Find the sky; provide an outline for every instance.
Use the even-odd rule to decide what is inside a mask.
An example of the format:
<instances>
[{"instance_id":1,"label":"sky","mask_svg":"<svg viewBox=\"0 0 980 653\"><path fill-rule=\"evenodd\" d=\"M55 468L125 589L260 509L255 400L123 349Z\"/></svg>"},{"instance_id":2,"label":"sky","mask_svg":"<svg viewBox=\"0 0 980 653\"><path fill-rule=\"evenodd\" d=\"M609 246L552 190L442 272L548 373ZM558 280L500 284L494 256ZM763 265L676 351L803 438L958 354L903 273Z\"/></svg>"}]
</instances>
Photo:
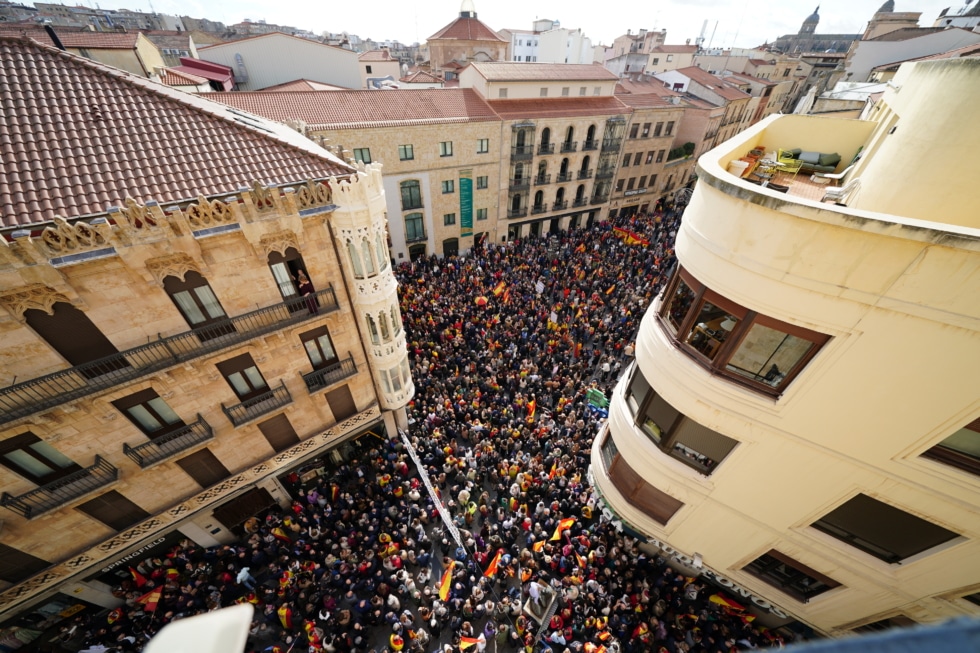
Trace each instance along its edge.
<instances>
[{"instance_id":1,"label":"sky","mask_svg":"<svg viewBox=\"0 0 980 653\"><path fill-rule=\"evenodd\" d=\"M819 1L821 18L816 33L861 33L883 0L813 0L801 2L768 2L741 0L655 0L646 3L635 0L536 0L530 3L517 0L474 0L479 19L495 30L506 28L530 29L535 18L559 20L563 28L581 29L594 43L607 45L627 31L667 29L667 44L682 44L689 38L693 44L706 20L705 45L713 47L754 47L784 34L795 34ZM377 41L397 40L405 44L422 42L458 16L461 0L370 0L364 3L348 0L339 2L284 0L276 2L246 0L74 0L79 5L117 8L204 17L231 25L246 19L307 29L314 32L345 32ZM959 9L967 0L896 0L896 11L921 12L920 26L930 26L943 8Z\"/></svg>"}]
</instances>

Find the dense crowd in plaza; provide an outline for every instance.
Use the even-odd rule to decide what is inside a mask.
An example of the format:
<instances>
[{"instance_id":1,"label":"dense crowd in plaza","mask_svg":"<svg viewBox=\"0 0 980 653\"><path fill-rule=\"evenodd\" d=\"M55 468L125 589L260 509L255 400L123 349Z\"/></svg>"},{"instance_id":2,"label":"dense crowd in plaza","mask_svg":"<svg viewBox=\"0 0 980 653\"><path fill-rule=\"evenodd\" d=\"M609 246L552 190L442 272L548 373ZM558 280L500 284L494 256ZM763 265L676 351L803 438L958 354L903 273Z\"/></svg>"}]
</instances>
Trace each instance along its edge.
<instances>
[{"instance_id":1,"label":"dense crowd in plaza","mask_svg":"<svg viewBox=\"0 0 980 653\"><path fill-rule=\"evenodd\" d=\"M342 465L322 460L323 474L291 475L285 483L295 500L289 509L274 508L244 524L246 533L237 544L206 549L186 540L165 556L142 560L115 593L126 603L101 621L82 616L65 626L66 651L134 651L169 621L240 602L254 603L255 617L246 651L354 653L482 653L489 646L496 653L549 650L555 653L726 652L773 645L779 637L752 624L751 617L697 580L675 573L662 558L642 552L636 542L603 520L586 476L593 442L601 427L602 412L588 405L585 394L594 387L608 395L632 355L635 330L671 267L678 214L669 207L650 216L635 216L554 235L477 248L462 258L420 260L398 268L403 320L410 348L416 392L409 410L409 438L424 470L418 469L401 440L362 439L358 453ZM440 518L419 471L425 472L458 530L462 547ZM524 602L545 618L542 625L521 609Z\"/></svg>"}]
</instances>

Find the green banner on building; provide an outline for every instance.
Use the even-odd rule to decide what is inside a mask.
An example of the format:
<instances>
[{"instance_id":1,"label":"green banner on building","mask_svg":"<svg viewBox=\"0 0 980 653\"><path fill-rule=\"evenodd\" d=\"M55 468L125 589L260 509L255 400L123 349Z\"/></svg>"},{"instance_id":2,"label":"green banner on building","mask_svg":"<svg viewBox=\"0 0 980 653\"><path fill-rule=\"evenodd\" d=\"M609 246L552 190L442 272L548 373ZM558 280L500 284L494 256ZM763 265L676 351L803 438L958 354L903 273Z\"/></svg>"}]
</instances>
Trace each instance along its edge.
<instances>
[{"instance_id":1,"label":"green banner on building","mask_svg":"<svg viewBox=\"0 0 980 653\"><path fill-rule=\"evenodd\" d=\"M460 171L459 186L460 219L461 235L472 235L473 221L473 186L472 171L467 170L465 171Z\"/></svg>"}]
</instances>

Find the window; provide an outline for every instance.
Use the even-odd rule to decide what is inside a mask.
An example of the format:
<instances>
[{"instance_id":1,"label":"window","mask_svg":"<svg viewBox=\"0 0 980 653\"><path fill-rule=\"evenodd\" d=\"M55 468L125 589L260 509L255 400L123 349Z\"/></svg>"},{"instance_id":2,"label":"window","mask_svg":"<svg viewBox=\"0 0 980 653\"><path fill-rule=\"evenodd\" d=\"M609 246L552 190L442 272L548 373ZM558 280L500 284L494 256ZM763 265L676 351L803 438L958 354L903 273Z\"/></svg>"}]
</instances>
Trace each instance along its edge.
<instances>
[{"instance_id":1,"label":"window","mask_svg":"<svg viewBox=\"0 0 980 653\"><path fill-rule=\"evenodd\" d=\"M654 151L649 151L651 152L648 152L645 160L645 164L649 164L653 162L654 157L655 153Z\"/></svg>"},{"instance_id":2,"label":"window","mask_svg":"<svg viewBox=\"0 0 980 653\"><path fill-rule=\"evenodd\" d=\"M958 534L864 494L858 494L811 525L817 529L888 563L897 563L955 538Z\"/></svg>"},{"instance_id":3,"label":"window","mask_svg":"<svg viewBox=\"0 0 980 653\"><path fill-rule=\"evenodd\" d=\"M448 213L443 215L444 222L444 226L450 226L456 224L456 213Z\"/></svg>"},{"instance_id":4,"label":"window","mask_svg":"<svg viewBox=\"0 0 980 653\"><path fill-rule=\"evenodd\" d=\"M637 427L663 452L705 475L710 475L737 445L737 441L701 425L680 413L653 390L639 368L634 366L631 379L626 392L627 403Z\"/></svg>"},{"instance_id":5,"label":"window","mask_svg":"<svg viewBox=\"0 0 980 653\"><path fill-rule=\"evenodd\" d=\"M366 65L366 72L367 74L371 74L373 72L372 70L372 66L370 65Z\"/></svg>"},{"instance_id":6,"label":"window","mask_svg":"<svg viewBox=\"0 0 980 653\"><path fill-rule=\"evenodd\" d=\"M638 152L634 154L633 166L637 166L641 165L643 157L643 153L642 152Z\"/></svg>"},{"instance_id":7,"label":"window","mask_svg":"<svg viewBox=\"0 0 980 653\"><path fill-rule=\"evenodd\" d=\"M937 445L922 454L927 457L950 465L971 473L980 475L980 417L946 438Z\"/></svg>"},{"instance_id":8,"label":"window","mask_svg":"<svg viewBox=\"0 0 980 653\"><path fill-rule=\"evenodd\" d=\"M203 327L226 319L226 315L213 291L206 280L196 272L187 272L183 281L174 276L169 276L164 279L164 288L174 302L189 325L193 328ZM216 332L209 337L216 337L224 333Z\"/></svg>"},{"instance_id":9,"label":"window","mask_svg":"<svg viewBox=\"0 0 980 653\"><path fill-rule=\"evenodd\" d=\"M441 182L442 186L442 194L454 193L455 191L454 180L444 180Z\"/></svg>"},{"instance_id":10,"label":"window","mask_svg":"<svg viewBox=\"0 0 980 653\"><path fill-rule=\"evenodd\" d=\"M439 143L439 153L441 157L445 157L452 156L453 152L452 141L445 141Z\"/></svg>"},{"instance_id":11,"label":"window","mask_svg":"<svg viewBox=\"0 0 980 653\"><path fill-rule=\"evenodd\" d=\"M600 454L602 462L614 486L634 506L659 523L665 525L684 504L678 500L648 483L644 478L628 465L619 453L612 438L608 436L601 446Z\"/></svg>"},{"instance_id":12,"label":"window","mask_svg":"<svg viewBox=\"0 0 980 653\"><path fill-rule=\"evenodd\" d=\"M650 133L651 123L644 123L642 129L641 137L646 138L648 137Z\"/></svg>"},{"instance_id":13,"label":"window","mask_svg":"<svg viewBox=\"0 0 980 653\"><path fill-rule=\"evenodd\" d=\"M624 189L625 179L618 179L616 183L615 190L615 192L620 192Z\"/></svg>"},{"instance_id":14,"label":"window","mask_svg":"<svg viewBox=\"0 0 980 653\"><path fill-rule=\"evenodd\" d=\"M161 437L182 428L185 424L164 400L151 388L110 402L147 436L151 438Z\"/></svg>"},{"instance_id":15,"label":"window","mask_svg":"<svg viewBox=\"0 0 980 653\"><path fill-rule=\"evenodd\" d=\"M476 211L476 220L479 221L488 219L488 209L484 208L478 208Z\"/></svg>"},{"instance_id":16,"label":"window","mask_svg":"<svg viewBox=\"0 0 980 653\"><path fill-rule=\"evenodd\" d=\"M205 448L181 459L175 461L180 468L195 480L203 489L216 484L231 474L209 449Z\"/></svg>"},{"instance_id":17,"label":"window","mask_svg":"<svg viewBox=\"0 0 980 653\"><path fill-rule=\"evenodd\" d=\"M353 150L355 161L366 164L371 163L371 159L370 152L369 148L356 148Z\"/></svg>"},{"instance_id":18,"label":"window","mask_svg":"<svg viewBox=\"0 0 980 653\"><path fill-rule=\"evenodd\" d=\"M13 584L19 583L44 570L51 563L0 542L0 580Z\"/></svg>"},{"instance_id":19,"label":"window","mask_svg":"<svg viewBox=\"0 0 980 653\"><path fill-rule=\"evenodd\" d=\"M642 189L646 187L646 183L647 177L648 176L644 175L639 178L638 184L638 188Z\"/></svg>"},{"instance_id":20,"label":"window","mask_svg":"<svg viewBox=\"0 0 980 653\"><path fill-rule=\"evenodd\" d=\"M489 139L477 139L477 153L480 154L489 152Z\"/></svg>"},{"instance_id":21,"label":"window","mask_svg":"<svg viewBox=\"0 0 980 653\"><path fill-rule=\"evenodd\" d=\"M652 58L651 65L658 65L659 63L659 58Z\"/></svg>"},{"instance_id":22,"label":"window","mask_svg":"<svg viewBox=\"0 0 980 653\"><path fill-rule=\"evenodd\" d=\"M543 87L541 88L540 89L540 97L547 97L548 95L548 89L547 87ZM527 59L530 60L530 58Z\"/></svg>"},{"instance_id":23,"label":"window","mask_svg":"<svg viewBox=\"0 0 980 653\"><path fill-rule=\"evenodd\" d=\"M253 360L250 354L246 353L216 364L218 369L240 400L244 401L268 392L268 386Z\"/></svg>"},{"instance_id":24,"label":"window","mask_svg":"<svg viewBox=\"0 0 980 653\"><path fill-rule=\"evenodd\" d=\"M563 86L561 95L564 96L569 96L570 94L570 88L568 87L564 87Z\"/></svg>"},{"instance_id":25,"label":"window","mask_svg":"<svg viewBox=\"0 0 980 653\"><path fill-rule=\"evenodd\" d=\"M774 550L770 550L747 565L743 570L757 577L799 600L806 603L809 599L841 585L839 583L791 558Z\"/></svg>"},{"instance_id":26,"label":"window","mask_svg":"<svg viewBox=\"0 0 980 653\"><path fill-rule=\"evenodd\" d=\"M626 189L629 190L633 190L635 186L636 179L635 177L631 177L628 181Z\"/></svg>"},{"instance_id":27,"label":"window","mask_svg":"<svg viewBox=\"0 0 980 653\"><path fill-rule=\"evenodd\" d=\"M587 87L580 87L579 92L579 96L586 96L587 94Z\"/></svg>"},{"instance_id":28,"label":"window","mask_svg":"<svg viewBox=\"0 0 980 653\"><path fill-rule=\"evenodd\" d=\"M499 89L498 90L498 98L505 99L508 97L508 89L506 88L501 88Z\"/></svg>"},{"instance_id":29,"label":"window","mask_svg":"<svg viewBox=\"0 0 980 653\"><path fill-rule=\"evenodd\" d=\"M488 176L476 176L476 189L488 189Z\"/></svg>"},{"instance_id":30,"label":"window","mask_svg":"<svg viewBox=\"0 0 980 653\"><path fill-rule=\"evenodd\" d=\"M658 163L663 162L665 156L666 150L659 150L657 154L656 161Z\"/></svg>"},{"instance_id":31,"label":"window","mask_svg":"<svg viewBox=\"0 0 980 653\"><path fill-rule=\"evenodd\" d=\"M788 77L790 72L790 70L789 69L785 69L782 76L784 77Z\"/></svg>"},{"instance_id":32,"label":"window","mask_svg":"<svg viewBox=\"0 0 980 653\"><path fill-rule=\"evenodd\" d=\"M262 434L273 449L277 452L281 452L299 443L300 441L286 414L280 414L268 420L263 421L256 424Z\"/></svg>"},{"instance_id":33,"label":"window","mask_svg":"<svg viewBox=\"0 0 980 653\"><path fill-rule=\"evenodd\" d=\"M405 161L406 160L414 160L414 146L410 144L406 145L399 145L398 150L399 160Z\"/></svg>"},{"instance_id":34,"label":"window","mask_svg":"<svg viewBox=\"0 0 980 653\"><path fill-rule=\"evenodd\" d=\"M401 192L402 210L406 210L422 208L422 201L419 181L415 180L401 182L400 187Z\"/></svg>"},{"instance_id":35,"label":"window","mask_svg":"<svg viewBox=\"0 0 980 653\"><path fill-rule=\"evenodd\" d=\"M674 121L669 121L666 123L665 136L669 136L673 134L673 131L675 123Z\"/></svg>"},{"instance_id":36,"label":"window","mask_svg":"<svg viewBox=\"0 0 980 653\"><path fill-rule=\"evenodd\" d=\"M675 340L680 349L708 368L735 382L771 395L779 395L830 338L826 335L780 321L747 309L707 289L683 268L679 268L668 287L660 312L660 324Z\"/></svg>"},{"instance_id":37,"label":"window","mask_svg":"<svg viewBox=\"0 0 980 653\"><path fill-rule=\"evenodd\" d=\"M122 356L106 359L118 354L118 350L84 312L67 302L57 302L52 306L53 315L38 309L29 309L24 312L24 318L27 324L56 351L75 367L100 360L100 363L82 367L80 371L81 375L90 379L128 367L129 363Z\"/></svg>"},{"instance_id":38,"label":"window","mask_svg":"<svg viewBox=\"0 0 980 653\"><path fill-rule=\"evenodd\" d=\"M44 485L81 469L75 462L29 431L15 437L0 441L0 463L17 474L39 485Z\"/></svg>"},{"instance_id":39,"label":"window","mask_svg":"<svg viewBox=\"0 0 980 653\"><path fill-rule=\"evenodd\" d=\"M269 266L278 289L283 299L288 300L299 297L298 278L301 270L306 277L305 265L300 254L295 248L289 247L284 253L276 252L270 252L268 259ZM289 303L289 311L294 312L307 307L301 302Z\"/></svg>"},{"instance_id":40,"label":"window","mask_svg":"<svg viewBox=\"0 0 980 653\"><path fill-rule=\"evenodd\" d=\"M896 616L874 621L852 629L852 632L859 633L879 633L896 628L910 627L916 625L915 621L904 615L898 615Z\"/></svg>"},{"instance_id":41,"label":"window","mask_svg":"<svg viewBox=\"0 0 980 653\"><path fill-rule=\"evenodd\" d=\"M657 175L655 174L650 176L649 183L649 187L651 188L655 188L656 186Z\"/></svg>"},{"instance_id":42,"label":"window","mask_svg":"<svg viewBox=\"0 0 980 653\"><path fill-rule=\"evenodd\" d=\"M672 54L668 54L666 58L667 63L668 62L672 62L673 60L673 56Z\"/></svg>"},{"instance_id":43,"label":"window","mask_svg":"<svg viewBox=\"0 0 980 653\"><path fill-rule=\"evenodd\" d=\"M664 124L663 122L657 122L654 128L654 134L653 132L654 137L659 137L662 135L662 131Z\"/></svg>"},{"instance_id":44,"label":"window","mask_svg":"<svg viewBox=\"0 0 980 653\"><path fill-rule=\"evenodd\" d=\"M638 138L637 137L640 126L639 124L634 124L633 126L632 124L629 134L629 138L632 139Z\"/></svg>"},{"instance_id":45,"label":"window","mask_svg":"<svg viewBox=\"0 0 980 653\"><path fill-rule=\"evenodd\" d=\"M624 157L622 165L624 167L629 167L630 165L631 160L632 156L631 153L626 153Z\"/></svg>"},{"instance_id":46,"label":"window","mask_svg":"<svg viewBox=\"0 0 980 653\"><path fill-rule=\"evenodd\" d=\"M597 86L593 88L593 95L595 96L599 96L601 93L601 87Z\"/></svg>"},{"instance_id":47,"label":"window","mask_svg":"<svg viewBox=\"0 0 980 653\"><path fill-rule=\"evenodd\" d=\"M338 358L336 354L326 326L322 326L298 335L305 349L312 366L314 370L322 369L336 363Z\"/></svg>"},{"instance_id":48,"label":"window","mask_svg":"<svg viewBox=\"0 0 980 653\"><path fill-rule=\"evenodd\" d=\"M406 236L406 240L410 242L418 240L422 240L426 239L422 213L412 213L405 216Z\"/></svg>"},{"instance_id":49,"label":"window","mask_svg":"<svg viewBox=\"0 0 980 653\"><path fill-rule=\"evenodd\" d=\"M336 389L325 393L325 398L327 403L337 422L342 421L358 413L358 411L349 387L346 384Z\"/></svg>"},{"instance_id":50,"label":"window","mask_svg":"<svg viewBox=\"0 0 980 653\"><path fill-rule=\"evenodd\" d=\"M121 531L149 517L149 513L117 491L112 490L87 501L77 506L78 509L116 531Z\"/></svg>"}]
</instances>

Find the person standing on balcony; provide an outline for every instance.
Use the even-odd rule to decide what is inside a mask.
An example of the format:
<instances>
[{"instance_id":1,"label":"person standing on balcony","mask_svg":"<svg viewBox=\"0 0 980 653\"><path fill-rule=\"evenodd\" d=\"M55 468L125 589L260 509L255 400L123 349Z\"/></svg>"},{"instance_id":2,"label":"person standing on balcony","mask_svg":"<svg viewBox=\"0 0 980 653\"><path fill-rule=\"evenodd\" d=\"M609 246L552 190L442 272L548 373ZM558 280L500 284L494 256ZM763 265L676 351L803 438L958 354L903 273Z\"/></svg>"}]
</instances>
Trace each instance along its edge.
<instances>
[{"instance_id":1,"label":"person standing on balcony","mask_svg":"<svg viewBox=\"0 0 980 653\"><path fill-rule=\"evenodd\" d=\"M318 307L315 295L315 290L311 282L303 270L299 270L297 273L298 291L301 296L307 298L306 301L310 314L318 314Z\"/></svg>"}]
</instances>

